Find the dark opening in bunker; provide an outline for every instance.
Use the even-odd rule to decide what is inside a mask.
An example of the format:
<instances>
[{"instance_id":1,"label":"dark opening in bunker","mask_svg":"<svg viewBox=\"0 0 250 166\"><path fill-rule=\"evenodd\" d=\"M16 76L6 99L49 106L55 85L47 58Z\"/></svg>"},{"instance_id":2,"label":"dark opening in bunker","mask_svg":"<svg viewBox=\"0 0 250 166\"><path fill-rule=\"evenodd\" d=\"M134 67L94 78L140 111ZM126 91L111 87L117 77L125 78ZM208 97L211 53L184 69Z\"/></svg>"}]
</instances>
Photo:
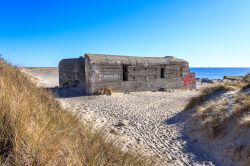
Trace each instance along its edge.
<instances>
[{"instance_id":1,"label":"dark opening in bunker","mask_svg":"<svg viewBox=\"0 0 250 166\"><path fill-rule=\"evenodd\" d=\"M123 66L123 81L128 81L128 66L124 65Z\"/></svg>"},{"instance_id":2,"label":"dark opening in bunker","mask_svg":"<svg viewBox=\"0 0 250 166\"><path fill-rule=\"evenodd\" d=\"M180 67L180 77L184 76L182 75L183 71L183 69L184 68Z\"/></svg>"},{"instance_id":3,"label":"dark opening in bunker","mask_svg":"<svg viewBox=\"0 0 250 166\"><path fill-rule=\"evenodd\" d=\"M163 68L161 68L161 78L164 78L165 73L165 69Z\"/></svg>"}]
</instances>

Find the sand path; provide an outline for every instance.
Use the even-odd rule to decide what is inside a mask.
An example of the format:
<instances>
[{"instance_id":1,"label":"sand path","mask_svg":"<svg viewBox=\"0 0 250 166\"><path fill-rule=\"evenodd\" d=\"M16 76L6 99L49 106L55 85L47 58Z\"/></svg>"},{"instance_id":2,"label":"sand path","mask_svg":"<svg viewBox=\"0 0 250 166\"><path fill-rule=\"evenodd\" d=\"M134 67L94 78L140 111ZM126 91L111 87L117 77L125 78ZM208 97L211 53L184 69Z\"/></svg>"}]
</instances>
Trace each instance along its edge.
<instances>
[{"instance_id":1,"label":"sand path","mask_svg":"<svg viewBox=\"0 0 250 166\"><path fill-rule=\"evenodd\" d=\"M149 155L155 155L161 158L163 162L159 165L173 165L177 166L188 165L213 165L212 162L208 162L208 157L197 151L195 155L191 152L195 150L187 146L187 143L181 132L185 116L179 117L179 123L169 123L167 122L183 109L187 103L189 98L198 94L196 91L182 90L175 90L171 92L139 92L127 94L115 94L111 96L88 96L58 99L65 108L79 112L85 120L98 126L105 126L104 130L112 135L117 140L121 143L124 149L129 149L141 151Z\"/></svg>"}]
</instances>

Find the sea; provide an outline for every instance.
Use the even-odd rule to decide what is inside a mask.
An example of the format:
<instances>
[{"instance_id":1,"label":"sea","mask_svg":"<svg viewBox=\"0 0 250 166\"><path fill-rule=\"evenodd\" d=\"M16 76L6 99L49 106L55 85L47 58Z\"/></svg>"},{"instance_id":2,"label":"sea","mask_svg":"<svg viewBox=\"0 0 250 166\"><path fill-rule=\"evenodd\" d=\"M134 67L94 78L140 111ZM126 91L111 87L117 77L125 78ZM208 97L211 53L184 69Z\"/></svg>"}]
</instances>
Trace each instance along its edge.
<instances>
[{"instance_id":1,"label":"sea","mask_svg":"<svg viewBox=\"0 0 250 166\"><path fill-rule=\"evenodd\" d=\"M203 68L197 67L192 67L191 66L190 71L196 73L196 78L201 78L218 79L223 79L224 76L243 76L249 73L250 73L250 67L248 68L222 68L224 67L219 68L207 67L209 68L201 67Z\"/></svg>"}]
</instances>

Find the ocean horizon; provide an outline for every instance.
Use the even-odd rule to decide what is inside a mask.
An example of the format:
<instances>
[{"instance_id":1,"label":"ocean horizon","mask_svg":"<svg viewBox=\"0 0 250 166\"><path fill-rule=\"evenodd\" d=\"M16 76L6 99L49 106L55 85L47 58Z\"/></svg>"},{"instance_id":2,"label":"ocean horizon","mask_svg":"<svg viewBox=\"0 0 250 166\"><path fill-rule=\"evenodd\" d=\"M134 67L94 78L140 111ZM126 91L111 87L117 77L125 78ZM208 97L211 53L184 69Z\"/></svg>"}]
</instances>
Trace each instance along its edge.
<instances>
[{"instance_id":1,"label":"ocean horizon","mask_svg":"<svg viewBox=\"0 0 250 166\"><path fill-rule=\"evenodd\" d=\"M196 78L201 78L218 79L223 79L224 76L244 76L249 73L250 73L250 67L190 67L190 71L196 73Z\"/></svg>"}]
</instances>

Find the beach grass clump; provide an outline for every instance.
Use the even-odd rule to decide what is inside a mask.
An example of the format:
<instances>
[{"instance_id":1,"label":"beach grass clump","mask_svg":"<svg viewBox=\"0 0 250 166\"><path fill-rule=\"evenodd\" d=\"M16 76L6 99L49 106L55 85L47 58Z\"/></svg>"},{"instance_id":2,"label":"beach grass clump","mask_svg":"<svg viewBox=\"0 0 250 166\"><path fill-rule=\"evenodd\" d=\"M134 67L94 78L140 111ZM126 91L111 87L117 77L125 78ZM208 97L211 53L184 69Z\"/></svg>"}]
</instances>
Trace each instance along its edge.
<instances>
[{"instance_id":1,"label":"beach grass clump","mask_svg":"<svg viewBox=\"0 0 250 166\"><path fill-rule=\"evenodd\" d=\"M249 90L250 88L250 83L246 84L246 85L242 87L241 91Z\"/></svg>"},{"instance_id":2,"label":"beach grass clump","mask_svg":"<svg viewBox=\"0 0 250 166\"><path fill-rule=\"evenodd\" d=\"M198 96L191 98L189 102L186 106L184 110L188 110L193 108L202 104L208 100L213 96L220 95L218 94L224 93L228 91L232 90L232 88L231 86L227 86L223 84L218 84L210 86L204 88L201 90L201 94Z\"/></svg>"},{"instance_id":3,"label":"beach grass clump","mask_svg":"<svg viewBox=\"0 0 250 166\"><path fill-rule=\"evenodd\" d=\"M237 122L238 127L250 127L250 115L249 117L250 110L250 95L245 93L236 93L233 97L232 99L224 98L225 99L220 99L216 101L213 101L209 103L205 106L199 107L201 108L197 110L196 119L201 120L208 131L207 134L213 138L224 132L229 125L233 121Z\"/></svg>"},{"instance_id":4,"label":"beach grass clump","mask_svg":"<svg viewBox=\"0 0 250 166\"><path fill-rule=\"evenodd\" d=\"M194 117L198 123L199 122L204 128L204 131L206 131L207 136L213 138L214 138L221 133L222 130L224 125L230 117L226 107L230 104L228 100L222 100L218 102L215 102L211 100L204 106L205 105L200 106L195 109L196 111L194 115Z\"/></svg>"},{"instance_id":5,"label":"beach grass clump","mask_svg":"<svg viewBox=\"0 0 250 166\"><path fill-rule=\"evenodd\" d=\"M112 88L107 86L107 87L102 88L98 90L95 94L98 95L112 95L113 91L113 89Z\"/></svg>"},{"instance_id":6,"label":"beach grass clump","mask_svg":"<svg viewBox=\"0 0 250 166\"><path fill-rule=\"evenodd\" d=\"M250 112L250 95L248 94L240 94L236 96L235 97L235 106L234 111L235 109L234 115L239 117L244 116L246 115L244 114L249 114Z\"/></svg>"},{"instance_id":7,"label":"beach grass clump","mask_svg":"<svg viewBox=\"0 0 250 166\"><path fill-rule=\"evenodd\" d=\"M244 87L243 85L241 91L244 91L250 89L250 74L249 74L245 76L242 81L244 83Z\"/></svg>"},{"instance_id":8,"label":"beach grass clump","mask_svg":"<svg viewBox=\"0 0 250 166\"><path fill-rule=\"evenodd\" d=\"M68 111L63 110L52 94L48 91L37 87L31 82L29 77L20 72L19 68L11 66L2 59L0 61L0 164L3 165L148 165L150 160L137 154L123 152L119 147L108 141L107 137L102 132L98 132L83 124L78 116Z\"/></svg>"},{"instance_id":9,"label":"beach grass clump","mask_svg":"<svg viewBox=\"0 0 250 166\"><path fill-rule=\"evenodd\" d=\"M247 75L243 77L243 82L250 83L250 73L248 74Z\"/></svg>"}]
</instances>

